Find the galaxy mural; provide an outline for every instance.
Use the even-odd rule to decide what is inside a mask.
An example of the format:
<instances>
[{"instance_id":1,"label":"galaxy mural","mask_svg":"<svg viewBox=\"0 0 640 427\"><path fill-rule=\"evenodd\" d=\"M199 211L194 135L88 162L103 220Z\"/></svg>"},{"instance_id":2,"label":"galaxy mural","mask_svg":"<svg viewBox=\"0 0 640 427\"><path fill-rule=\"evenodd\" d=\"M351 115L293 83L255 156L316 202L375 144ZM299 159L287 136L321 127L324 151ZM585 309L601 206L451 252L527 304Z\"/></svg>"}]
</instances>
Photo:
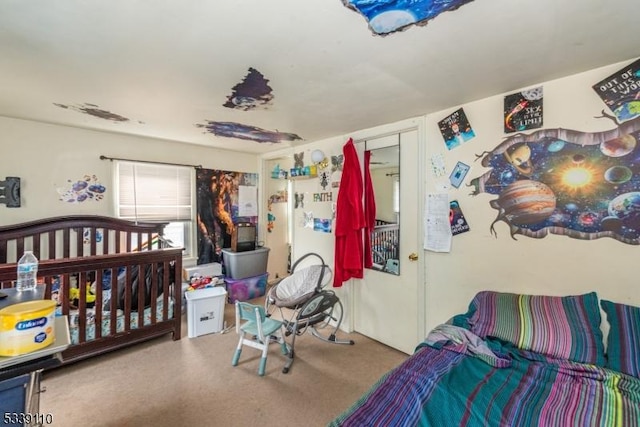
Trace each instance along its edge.
<instances>
[{"instance_id":1,"label":"galaxy mural","mask_svg":"<svg viewBox=\"0 0 640 427\"><path fill-rule=\"evenodd\" d=\"M396 0L392 1L388 0L342 0L345 6L363 15L369 23L369 27L374 34L383 36L393 32L400 31L405 29L412 25L425 25L432 19L443 12L455 10L461 6L474 0Z\"/></svg>"},{"instance_id":2,"label":"galaxy mural","mask_svg":"<svg viewBox=\"0 0 640 427\"><path fill-rule=\"evenodd\" d=\"M224 107L248 111L261 107L266 109L270 105L273 98L272 89L268 84L269 80L265 79L263 74L253 68L249 68L248 74L244 77L243 81L232 88L232 94L227 97L227 101L223 105Z\"/></svg>"},{"instance_id":3,"label":"galaxy mural","mask_svg":"<svg viewBox=\"0 0 640 427\"><path fill-rule=\"evenodd\" d=\"M100 182L96 175L92 175L86 174L83 178L75 180L68 179L65 187L61 187L56 189L59 195L59 200L62 201L72 203L81 203L87 201L102 201L107 188L102 184Z\"/></svg>"},{"instance_id":4,"label":"galaxy mural","mask_svg":"<svg viewBox=\"0 0 640 427\"><path fill-rule=\"evenodd\" d=\"M205 124L196 124L196 127L204 128L206 133L211 133L217 136L242 139L263 143L278 143L284 141L288 141L301 140L302 138L295 134L275 131L271 131L248 125L232 122L219 122L207 120Z\"/></svg>"},{"instance_id":5,"label":"galaxy mural","mask_svg":"<svg viewBox=\"0 0 640 427\"><path fill-rule=\"evenodd\" d=\"M475 187L474 195L485 193L497 195L489 204L499 212L489 229L496 238L495 223L502 221L509 225L512 239L517 234L538 238L544 237L549 233L587 240L609 237L628 244L640 245L640 117L620 124L613 117L603 113L602 119L612 119L618 127L608 131L590 133L564 129L543 129L528 135L518 133L510 137L492 151L476 156L482 159L482 165L492 169L468 184Z\"/></svg>"},{"instance_id":6,"label":"galaxy mural","mask_svg":"<svg viewBox=\"0 0 640 427\"><path fill-rule=\"evenodd\" d=\"M196 169L197 198L197 216L198 264L217 262L222 262L222 249L231 247L231 237L235 224L241 222L257 224L258 216L240 217L240 188L244 186L249 187L258 187L258 174L205 169Z\"/></svg>"},{"instance_id":7,"label":"galaxy mural","mask_svg":"<svg viewBox=\"0 0 640 427\"><path fill-rule=\"evenodd\" d=\"M102 119L118 123L130 122L130 119L121 115L105 110L94 104L87 103L75 105L70 104L66 104L54 103L55 106L65 109L73 110L74 111ZM142 121L138 121L139 124L144 124Z\"/></svg>"}]
</instances>

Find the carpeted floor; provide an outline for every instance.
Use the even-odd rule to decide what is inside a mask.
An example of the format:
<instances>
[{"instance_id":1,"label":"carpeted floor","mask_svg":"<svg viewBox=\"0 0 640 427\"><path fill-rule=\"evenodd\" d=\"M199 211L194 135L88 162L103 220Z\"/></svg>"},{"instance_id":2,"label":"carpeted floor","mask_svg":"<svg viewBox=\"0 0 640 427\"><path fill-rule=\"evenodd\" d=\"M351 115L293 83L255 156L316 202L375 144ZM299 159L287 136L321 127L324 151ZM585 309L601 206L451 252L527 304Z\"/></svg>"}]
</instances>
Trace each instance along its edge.
<instances>
[{"instance_id":1,"label":"carpeted floor","mask_svg":"<svg viewBox=\"0 0 640 427\"><path fill-rule=\"evenodd\" d=\"M183 319L183 338L176 342L167 336L44 373L42 385L47 390L41 396L40 413L52 413L53 425L66 427L83 426L235 426L285 427L290 426L323 426L347 408L383 374L406 359L407 355L358 334L339 334L340 338L354 339L355 346L324 343L307 333L296 339L296 357L290 373L282 374L284 359L277 345L271 345L265 377L258 377L259 351L245 346L239 365L232 368L231 361L238 339L235 328L224 334L212 334L188 339L186 315ZM226 304L225 320L229 326L235 324L234 305Z\"/></svg>"}]
</instances>

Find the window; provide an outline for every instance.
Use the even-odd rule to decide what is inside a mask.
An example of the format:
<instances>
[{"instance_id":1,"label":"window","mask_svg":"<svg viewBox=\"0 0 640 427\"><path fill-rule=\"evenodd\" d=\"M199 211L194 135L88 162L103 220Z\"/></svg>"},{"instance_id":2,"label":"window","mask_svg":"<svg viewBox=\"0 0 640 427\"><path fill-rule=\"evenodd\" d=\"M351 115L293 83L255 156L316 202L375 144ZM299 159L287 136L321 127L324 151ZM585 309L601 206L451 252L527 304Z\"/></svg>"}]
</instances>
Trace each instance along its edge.
<instances>
[{"instance_id":1,"label":"window","mask_svg":"<svg viewBox=\"0 0 640 427\"><path fill-rule=\"evenodd\" d=\"M400 182L399 178L395 177L393 184L393 209L396 214L399 214L400 210Z\"/></svg>"},{"instance_id":2,"label":"window","mask_svg":"<svg viewBox=\"0 0 640 427\"><path fill-rule=\"evenodd\" d=\"M148 221L160 221L169 223L165 228L165 237L178 247L185 247L185 257L191 254L191 238L193 231L193 203L194 173L193 168L180 166L122 161L116 161L116 213L119 218L131 220Z\"/></svg>"}]
</instances>

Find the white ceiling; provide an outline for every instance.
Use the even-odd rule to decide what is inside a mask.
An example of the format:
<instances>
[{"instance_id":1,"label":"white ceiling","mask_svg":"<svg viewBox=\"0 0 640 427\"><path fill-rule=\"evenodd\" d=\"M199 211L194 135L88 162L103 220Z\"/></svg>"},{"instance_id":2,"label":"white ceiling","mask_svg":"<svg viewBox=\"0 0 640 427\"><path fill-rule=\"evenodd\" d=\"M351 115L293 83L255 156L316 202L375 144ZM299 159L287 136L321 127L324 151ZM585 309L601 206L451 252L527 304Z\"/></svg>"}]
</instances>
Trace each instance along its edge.
<instances>
[{"instance_id":1,"label":"white ceiling","mask_svg":"<svg viewBox=\"0 0 640 427\"><path fill-rule=\"evenodd\" d=\"M442 110L475 100L640 56L640 17L637 0L476 0L434 18L425 26L414 26L386 36L373 35L363 15L345 7L342 0L1 0L0 5L0 115L87 128L147 136L258 153L262 153ZM224 107L235 85L240 84L252 67L266 78L274 96L267 108L245 111ZM208 121L241 123L270 131L297 134L303 141L266 143L216 136L197 126ZM99 117L88 113L97 111L114 115Z\"/></svg>"}]
</instances>

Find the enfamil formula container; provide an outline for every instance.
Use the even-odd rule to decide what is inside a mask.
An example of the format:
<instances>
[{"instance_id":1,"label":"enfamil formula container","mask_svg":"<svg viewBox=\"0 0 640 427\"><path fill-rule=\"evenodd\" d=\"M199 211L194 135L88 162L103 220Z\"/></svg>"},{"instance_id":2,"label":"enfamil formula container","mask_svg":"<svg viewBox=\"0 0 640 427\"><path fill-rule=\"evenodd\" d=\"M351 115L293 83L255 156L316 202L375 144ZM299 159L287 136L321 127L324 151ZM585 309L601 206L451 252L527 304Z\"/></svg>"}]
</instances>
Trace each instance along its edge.
<instances>
[{"instance_id":1,"label":"enfamil formula container","mask_svg":"<svg viewBox=\"0 0 640 427\"><path fill-rule=\"evenodd\" d=\"M55 338L54 322L56 302L51 300L37 300L13 304L0 310L0 356L16 356L39 350L53 343Z\"/></svg>"}]
</instances>

